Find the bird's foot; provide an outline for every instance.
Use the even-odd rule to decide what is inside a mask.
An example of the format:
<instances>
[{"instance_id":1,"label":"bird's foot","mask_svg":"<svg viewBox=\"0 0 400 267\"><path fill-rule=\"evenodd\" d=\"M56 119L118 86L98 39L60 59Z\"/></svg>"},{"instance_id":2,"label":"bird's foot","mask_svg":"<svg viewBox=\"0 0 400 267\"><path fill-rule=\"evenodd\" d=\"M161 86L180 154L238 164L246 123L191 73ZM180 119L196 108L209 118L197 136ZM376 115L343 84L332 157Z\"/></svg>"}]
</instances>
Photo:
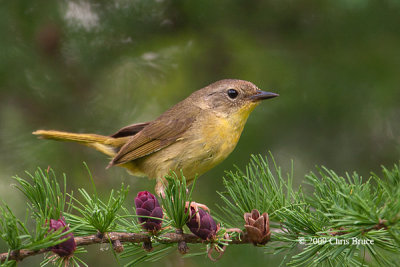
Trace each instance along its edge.
<instances>
[{"instance_id":1,"label":"bird's foot","mask_svg":"<svg viewBox=\"0 0 400 267\"><path fill-rule=\"evenodd\" d=\"M199 208L203 209L205 211L210 212L209 208L205 205L200 203L198 203L191 201L193 202L186 202L186 209L189 210L189 215L190 217L194 215L191 213L192 207L195 212L196 220L200 225L200 221Z\"/></svg>"}]
</instances>

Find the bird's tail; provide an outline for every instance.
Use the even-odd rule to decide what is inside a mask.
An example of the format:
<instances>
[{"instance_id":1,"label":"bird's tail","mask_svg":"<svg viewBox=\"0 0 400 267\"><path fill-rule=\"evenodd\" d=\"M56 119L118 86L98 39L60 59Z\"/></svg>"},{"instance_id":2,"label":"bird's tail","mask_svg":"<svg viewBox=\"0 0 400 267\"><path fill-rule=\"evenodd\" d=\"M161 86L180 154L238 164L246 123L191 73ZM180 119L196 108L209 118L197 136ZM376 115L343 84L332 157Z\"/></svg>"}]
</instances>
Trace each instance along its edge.
<instances>
[{"instance_id":1,"label":"bird's tail","mask_svg":"<svg viewBox=\"0 0 400 267\"><path fill-rule=\"evenodd\" d=\"M94 134L85 134L65 132L52 130L38 130L32 133L39 136L39 138L47 139L51 139L61 141L71 141L80 143L87 146L92 147L101 152L109 156L114 157L117 152L122 145L126 142L126 137L118 138L113 138L113 137Z\"/></svg>"}]
</instances>

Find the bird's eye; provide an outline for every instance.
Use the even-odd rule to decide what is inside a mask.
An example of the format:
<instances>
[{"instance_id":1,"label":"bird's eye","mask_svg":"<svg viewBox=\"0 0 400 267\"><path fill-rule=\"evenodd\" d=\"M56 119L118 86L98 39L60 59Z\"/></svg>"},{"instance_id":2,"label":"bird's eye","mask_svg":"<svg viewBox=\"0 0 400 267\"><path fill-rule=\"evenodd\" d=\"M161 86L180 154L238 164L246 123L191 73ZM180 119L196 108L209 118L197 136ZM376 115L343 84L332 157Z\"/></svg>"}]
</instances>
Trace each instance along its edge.
<instances>
[{"instance_id":1,"label":"bird's eye","mask_svg":"<svg viewBox=\"0 0 400 267\"><path fill-rule=\"evenodd\" d=\"M237 90L233 89L229 89L227 92L228 96L232 99L235 99L238 95L239 94Z\"/></svg>"}]
</instances>

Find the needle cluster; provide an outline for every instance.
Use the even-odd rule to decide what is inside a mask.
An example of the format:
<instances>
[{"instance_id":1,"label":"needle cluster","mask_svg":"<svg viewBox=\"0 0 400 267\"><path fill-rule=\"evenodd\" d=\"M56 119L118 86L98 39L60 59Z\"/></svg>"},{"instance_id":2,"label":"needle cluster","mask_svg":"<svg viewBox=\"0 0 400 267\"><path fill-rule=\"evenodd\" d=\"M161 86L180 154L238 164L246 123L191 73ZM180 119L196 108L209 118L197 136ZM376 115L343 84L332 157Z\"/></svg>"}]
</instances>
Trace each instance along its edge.
<instances>
[{"instance_id":1,"label":"needle cluster","mask_svg":"<svg viewBox=\"0 0 400 267\"><path fill-rule=\"evenodd\" d=\"M26 218L20 220L4 202L0 207L0 237L8 248L0 257L3 266L14 266L27 257L46 253L42 266L53 262L59 265L87 266L78 256L85 251L83 246L102 243L108 244L119 263L131 266L144 261L156 261L177 250L184 254L190 251L186 256L206 255L213 260L217 260L212 254L218 254L218 259L233 244L253 244L268 253L285 254L283 264L297 266L357 266L378 264L384 266L396 266L400 260L400 171L399 164L390 169L382 167L382 175L372 174L367 180L355 173L340 175L325 167L321 167L305 176L304 182L299 186L293 186L293 169L285 173L271 157L253 156L245 170L228 171L224 178L225 192L218 192L222 204L209 214L201 210L196 219L196 211L190 207L193 187L187 188L185 177L174 173L167 177L165 196L157 198L149 192L134 192L136 199L128 197L129 189L123 185L118 191L112 190L107 198L98 195L92 177L93 187L90 193L84 189L78 189L79 195L67 191L65 175L61 184L52 170L38 170L25 178L15 177L16 187L26 199L28 208ZM204 238L195 234L199 231L212 234Z\"/></svg>"}]
</instances>

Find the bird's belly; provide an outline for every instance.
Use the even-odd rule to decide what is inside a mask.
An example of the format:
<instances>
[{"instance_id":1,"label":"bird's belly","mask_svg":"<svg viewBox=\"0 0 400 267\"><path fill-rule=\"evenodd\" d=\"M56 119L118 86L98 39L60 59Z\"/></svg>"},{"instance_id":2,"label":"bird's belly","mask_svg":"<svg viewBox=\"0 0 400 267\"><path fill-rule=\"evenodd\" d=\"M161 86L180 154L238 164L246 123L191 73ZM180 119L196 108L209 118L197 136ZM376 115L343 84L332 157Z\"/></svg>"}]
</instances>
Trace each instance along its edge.
<instances>
[{"instance_id":1,"label":"bird's belly","mask_svg":"<svg viewBox=\"0 0 400 267\"><path fill-rule=\"evenodd\" d=\"M233 127L227 122L222 120L220 121L208 123L207 127L199 128L197 132L189 131L191 133L184 136L169 146L159 151L149 155L137 162L141 171L151 178L158 178L163 177L171 171L178 173L182 170L187 180L192 181L196 175L200 175L206 172L220 163L233 151L240 137L243 127L239 129Z\"/></svg>"}]
</instances>

